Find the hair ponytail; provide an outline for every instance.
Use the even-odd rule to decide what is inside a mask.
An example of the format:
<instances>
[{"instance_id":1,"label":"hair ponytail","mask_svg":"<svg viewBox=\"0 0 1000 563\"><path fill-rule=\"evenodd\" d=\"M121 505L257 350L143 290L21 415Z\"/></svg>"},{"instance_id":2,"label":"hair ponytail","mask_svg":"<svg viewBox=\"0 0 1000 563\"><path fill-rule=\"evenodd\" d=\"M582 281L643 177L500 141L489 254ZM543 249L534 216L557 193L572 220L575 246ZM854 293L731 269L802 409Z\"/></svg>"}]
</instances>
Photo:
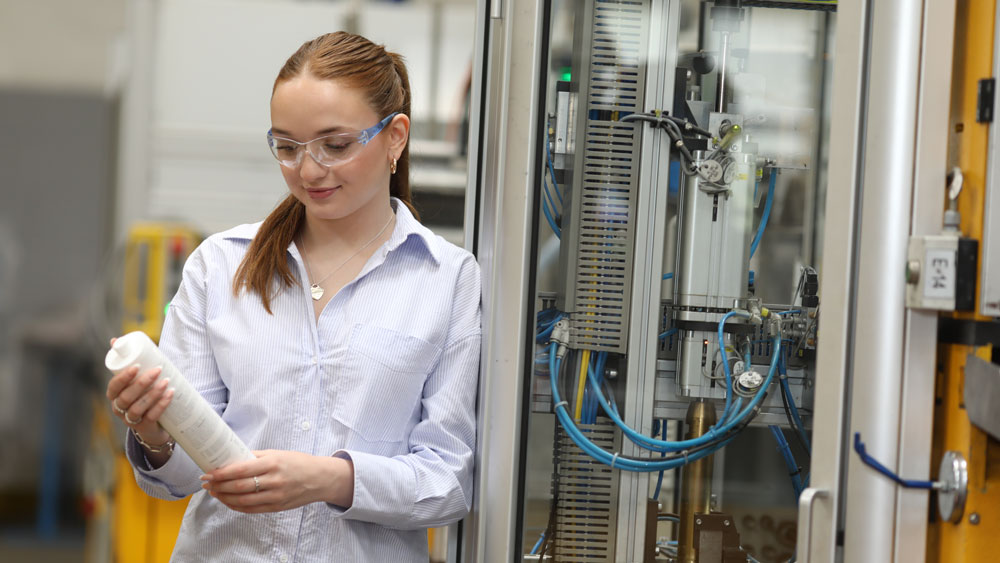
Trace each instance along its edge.
<instances>
[{"instance_id":1,"label":"hair ponytail","mask_svg":"<svg viewBox=\"0 0 1000 563\"><path fill-rule=\"evenodd\" d=\"M236 295L244 288L259 295L267 312L271 315L270 300L281 288L294 286L297 278L290 269L286 255L287 250L297 234L305 215L305 206L290 194L271 212L261 225L235 275L233 282L233 290ZM281 287L274 287L275 273L281 282Z\"/></svg>"}]
</instances>

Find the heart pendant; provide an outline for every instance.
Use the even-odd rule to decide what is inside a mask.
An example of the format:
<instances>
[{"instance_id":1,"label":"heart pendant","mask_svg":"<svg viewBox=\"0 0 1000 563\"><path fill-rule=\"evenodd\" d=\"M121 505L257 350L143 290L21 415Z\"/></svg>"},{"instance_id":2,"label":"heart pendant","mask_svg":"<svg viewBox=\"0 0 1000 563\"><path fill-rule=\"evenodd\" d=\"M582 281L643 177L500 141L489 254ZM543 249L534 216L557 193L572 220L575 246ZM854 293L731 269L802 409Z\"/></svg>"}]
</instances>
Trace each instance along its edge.
<instances>
[{"instance_id":1,"label":"heart pendant","mask_svg":"<svg viewBox=\"0 0 1000 563\"><path fill-rule=\"evenodd\" d=\"M310 288L312 298L316 301L320 300L324 294L324 289L316 284L312 284Z\"/></svg>"}]
</instances>

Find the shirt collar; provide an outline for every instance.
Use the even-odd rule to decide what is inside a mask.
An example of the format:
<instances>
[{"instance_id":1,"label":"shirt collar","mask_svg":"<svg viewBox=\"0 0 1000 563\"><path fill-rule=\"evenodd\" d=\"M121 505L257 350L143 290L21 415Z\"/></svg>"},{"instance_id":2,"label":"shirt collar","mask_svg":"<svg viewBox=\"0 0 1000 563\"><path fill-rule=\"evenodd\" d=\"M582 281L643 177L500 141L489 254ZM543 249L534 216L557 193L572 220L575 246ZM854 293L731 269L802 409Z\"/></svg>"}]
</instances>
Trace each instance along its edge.
<instances>
[{"instance_id":1,"label":"shirt collar","mask_svg":"<svg viewBox=\"0 0 1000 563\"><path fill-rule=\"evenodd\" d=\"M397 198L392 197L390 202L396 214L396 225L386 245L386 250L391 252L400 246L412 236L420 242L436 265L440 265L440 241L436 235L416 219L405 204ZM229 239L250 241L254 238L262 223L263 222L239 225L225 232L222 237ZM293 241L289 246L288 251L298 259L299 253Z\"/></svg>"},{"instance_id":2,"label":"shirt collar","mask_svg":"<svg viewBox=\"0 0 1000 563\"><path fill-rule=\"evenodd\" d=\"M421 242L436 265L440 265L441 241L432 231L418 221L413 215L406 204L397 198L393 197L390 202L396 214L396 225L387 243L387 250L391 252L401 245L412 236Z\"/></svg>"}]
</instances>

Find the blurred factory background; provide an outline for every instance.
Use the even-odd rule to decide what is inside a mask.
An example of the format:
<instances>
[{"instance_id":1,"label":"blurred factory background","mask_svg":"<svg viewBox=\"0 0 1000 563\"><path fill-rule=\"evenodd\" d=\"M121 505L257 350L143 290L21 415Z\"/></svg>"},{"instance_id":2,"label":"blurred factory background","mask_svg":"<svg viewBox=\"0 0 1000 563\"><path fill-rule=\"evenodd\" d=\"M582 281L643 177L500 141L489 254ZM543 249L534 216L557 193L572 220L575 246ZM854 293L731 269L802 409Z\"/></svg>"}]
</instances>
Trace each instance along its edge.
<instances>
[{"instance_id":1,"label":"blurred factory background","mask_svg":"<svg viewBox=\"0 0 1000 563\"><path fill-rule=\"evenodd\" d=\"M155 339L187 254L208 234L264 217L288 190L265 144L272 82L283 61L304 41L335 29L357 32L406 56L412 85L411 184L425 225L477 253L483 272L484 351L480 382L475 505L460 529L430 530L431 562L588 561L725 562L975 562L996 560L1000 438L1000 264L994 214L1000 143L994 121L995 78L1000 74L1000 8L997 0L224 0L0 0L0 482L0 562L157 563L168 559L186 502L155 502L138 490L120 449L124 431L107 409L103 360L110 337L138 328ZM707 428L718 409L724 432Z\"/></svg>"},{"instance_id":2,"label":"blurred factory background","mask_svg":"<svg viewBox=\"0 0 1000 563\"><path fill-rule=\"evenodd\" d=\"M473 60L474 4L473 0L426 0L395 2L257 0L34 0L30 2L0 2L0 123L6 133L0 141L0 536L0 561L111 561L158 561L172 543L170 520L178 522L184 506L166 508L129 490L119 450L122 434L102 402L106 376L102 361L108 338L131 326L158 335L164 303L176 288L176 270L199 238L233 225L262 219L287 191L265 143L272 81L282 63L303 41L332 30L357 32L406 56L412 86L412 179L416 204L426 224L453 242L462 243L469 94Z\"/></svg>"}]
</instances>

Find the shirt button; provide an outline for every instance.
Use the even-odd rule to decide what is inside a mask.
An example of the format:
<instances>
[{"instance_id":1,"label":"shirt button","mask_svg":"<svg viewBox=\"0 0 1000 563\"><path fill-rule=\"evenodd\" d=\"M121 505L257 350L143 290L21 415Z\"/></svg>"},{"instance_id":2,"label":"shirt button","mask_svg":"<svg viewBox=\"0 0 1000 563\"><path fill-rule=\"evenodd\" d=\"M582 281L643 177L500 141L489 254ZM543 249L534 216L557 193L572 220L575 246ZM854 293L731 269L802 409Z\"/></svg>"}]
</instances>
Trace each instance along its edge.
<instances>
[{"instance_id":1,"label":"shirt button","mask_svg":"<svg viewBox=\"0 0 1000 563\"><path fill-rule=\"evenodd\" d=\"M302 421L301 428L304 430L308 431L311 427L310 423L308 421L304 421L303 423Z\"/></svg>"},{"instance_id":2,"label":"shirt button","mask_svg":"<svg viewBox=\"0 0 1000 563\"><path fill-rule=\"evenodd\" d=\"M280 563L287 563L288 559L288 556L283 554L279 557L279 559Z\"/></svg>"},{"instance_id":3,"label":"shirt button","mask_svg":"<svg viewBox=\"0 0 1000 563\"><path fill-rule=\"evenodd\" d=\"M312 356L312 362L314 365L318 364L318 359L315 355L313 358Z\"/></svg>"}]
</instances>

